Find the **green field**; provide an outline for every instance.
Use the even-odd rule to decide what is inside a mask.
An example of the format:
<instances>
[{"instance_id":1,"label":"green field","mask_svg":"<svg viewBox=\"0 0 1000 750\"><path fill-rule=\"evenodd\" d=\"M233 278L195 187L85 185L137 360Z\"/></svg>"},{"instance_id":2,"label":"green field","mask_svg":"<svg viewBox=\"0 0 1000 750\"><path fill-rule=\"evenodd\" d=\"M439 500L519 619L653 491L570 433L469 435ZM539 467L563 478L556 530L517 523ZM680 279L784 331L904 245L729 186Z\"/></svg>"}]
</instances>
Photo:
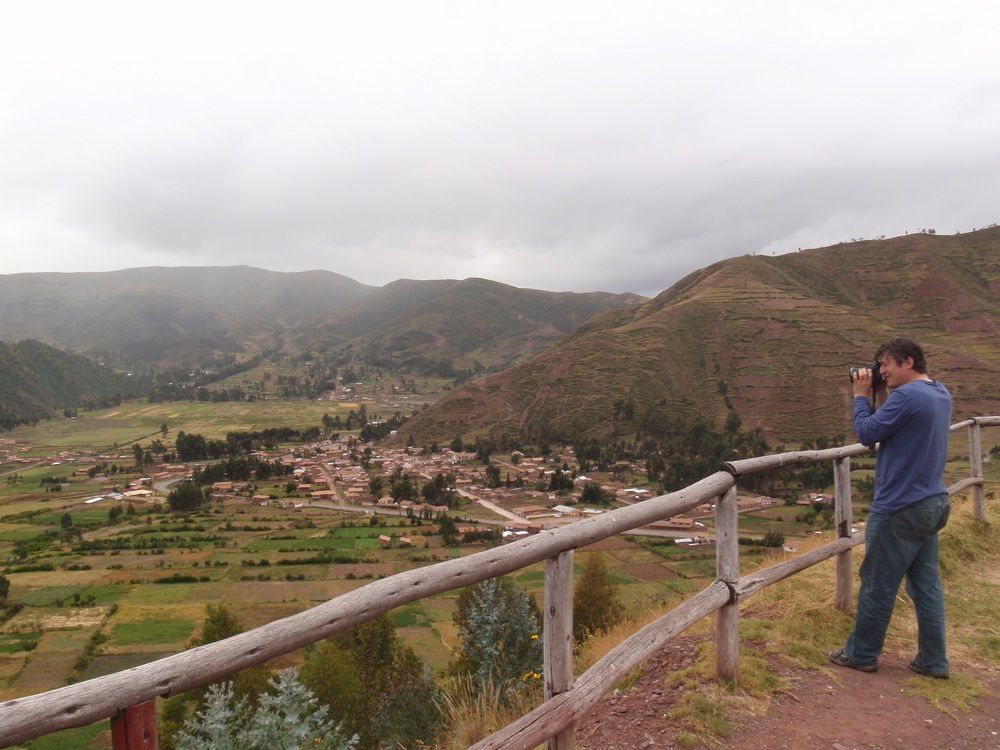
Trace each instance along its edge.
<instances>
[{"instance_id":1,"label":"green field","mask_svg":"<svg viewBox=\"0 0 1000 750\"><path fill-rule=\"evenodd\" d=\"M31 750L86 750L90 748L103 748L110 747L111 737L110 722L106 720L90 726L58 732L35 740L25 746Z\"/></svg>"},{"instance_id":2,"label":"green field","mask_svg":"<svg viewBox=\"0 0 1000 750\"><path fill-rule=\"evenodd\" d=\"M141 401L129 401L118 407L81 413L76 419L54 417L32 426L22 426L5 433L4 437L31 444L32 450L24 454L29 457L49 454L54 450L80 449L107 450L119 446L129 447L136 442L147 443L160 435L160 426L166 422L170 431L167 436L172 440L178 430L202 434L208 438L222 438L229 431L252 430L286 426L301 429L319 425L324 414L346 416L350 410L330 401L308 401L299 399L249 402L171 402L151 404ZM379 410L375 403L368 403L369 414ZM46 469L50 473L61 468L66 473L66 466Z\"/></svg>"},{"instance_id":3,"label":"green field","mask_svg":"<svg viewBox=\"0 0 1000 750\"><path fill-rule=\"evenodd\" d=\"M17 515L20 504L11 498L5 508L13 512L1 528L0 555L9 556L16 542L33 538L41 527L57 530L22 561L27 568L51 565L53 570L6 568L13 599L27 606L3 626L21 632L4 634L0 651L22 665L0 677L0 700L133 666L184 647L199 632L207 604L226 603L246 628L303 610L383 576L483 548L479 546L444 548L432 525L412 526L406 518L379 518L375 526L353 514L308 507L293 509L227 503L190 514L184 521L200 530L179 531L178 519L166 512L152 513L143 505L134 519L120 519L111 526L106 509L69 510L74 523L82 529L82 540L125 540L125 548L76 550L80 538L64 539L58 534L64 507L54 507L30 518ZM661 580L645 580L625 569L655 570L664 558L642 545L623 541L615 549L604 552L610 575L628 608L639 610L705 584L697 575L713 572L707 563L684 579L664 574ZM456 591L394 609L389 615L401 634L440 675L445 671L458 641L452 619ZM540 606L544 587L543 565L537 564L516 575ZM422 537L432 548L379 547L377 535ZM99 629L104 639L82 671L73 671L92 634ZM577 558L579 570L589 550L580 550ZM154 581L176 577L180 582L163 585ZM126 546L135 543L164 545L156 548ZM193 542L192 535L218 540ZM58 501L74 506L67 493ZM247 526L258 531L229 531Z\"/></svg>"},{"instance_id":4,"label":"green field","mask_svg":"<svg viewBox=\"0 0 1000 750\"><path fill-rule=\"evenodd\" d=\"M124 646L140 644L168 644L184 642L194 631L195 622L189 620L157 619L133 623L129 622L114 624L110 634L110 642L117 646Z\"/></svg>"}]
</instances>

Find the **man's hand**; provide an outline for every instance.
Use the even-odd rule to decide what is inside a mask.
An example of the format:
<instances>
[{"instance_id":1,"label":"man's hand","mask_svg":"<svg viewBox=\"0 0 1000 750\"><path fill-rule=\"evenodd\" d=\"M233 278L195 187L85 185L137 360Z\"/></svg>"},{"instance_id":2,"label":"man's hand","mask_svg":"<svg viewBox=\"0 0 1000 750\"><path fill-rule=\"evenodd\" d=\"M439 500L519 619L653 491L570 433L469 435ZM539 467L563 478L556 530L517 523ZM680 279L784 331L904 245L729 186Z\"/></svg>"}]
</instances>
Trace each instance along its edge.
<instances>
[{"instance_id":1,"label":"man's hand","mask_svg":"<svg viewBox=\"0 0 1000 750\"><path fill-rule=\"evenodd\" d=\"M852 381L852 385L854 396L867 398L871 394L872 386L872 372L867 368L861 368L853 373Z\"/></svg>"}]
</instances>

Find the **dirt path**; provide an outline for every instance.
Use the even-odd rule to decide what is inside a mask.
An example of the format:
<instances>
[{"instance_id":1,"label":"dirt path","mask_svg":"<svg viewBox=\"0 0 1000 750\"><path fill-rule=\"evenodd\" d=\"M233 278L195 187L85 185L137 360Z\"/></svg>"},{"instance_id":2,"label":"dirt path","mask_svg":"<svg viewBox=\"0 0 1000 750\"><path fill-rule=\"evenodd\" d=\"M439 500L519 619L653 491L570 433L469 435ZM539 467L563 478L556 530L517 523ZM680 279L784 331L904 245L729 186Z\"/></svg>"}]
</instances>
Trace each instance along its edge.
<instances>
[{"instance_id":1,"label":"dirt path","mask_svg":"<svg viewBox=\"0 0 1000 750\"><path fill-rule=\"evenodd\" d=\"M731 720L733 732L714 746L743 750L773 750L787 747L796 750L886 750L961 749L991 750L1000 747L1000 675L974 672L985 688L976 711L954 713L954 717L933 707L924 698L904 694L905 684L912 676L902 656L884 655L880 671L871 675L831 666L829 673L781 667L781 674L792 686L787 692L778 694L764 713L748 712ZM665 679L671 671L689 666L694 661L699 640L682 637L650 659L639 681L626 694L608 696L578 725L577 746L589 750L639 750L691 748L676 739L685 728L666 714L680 700L683 689L666 687ZM952 670L969 672L969 668L957 664Z\"/></svg>"}]
</instances>

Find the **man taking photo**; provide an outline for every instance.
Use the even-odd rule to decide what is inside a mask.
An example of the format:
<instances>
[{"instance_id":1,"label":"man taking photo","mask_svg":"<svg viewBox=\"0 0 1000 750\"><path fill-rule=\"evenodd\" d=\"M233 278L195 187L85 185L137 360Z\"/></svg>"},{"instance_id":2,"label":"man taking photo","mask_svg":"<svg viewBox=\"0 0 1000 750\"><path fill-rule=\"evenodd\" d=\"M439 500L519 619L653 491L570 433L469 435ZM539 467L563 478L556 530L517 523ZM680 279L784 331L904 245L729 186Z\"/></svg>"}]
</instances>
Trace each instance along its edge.
<instances>
[{"instance_id":1,"label":"man taking photo","mask_svg":"<svg viewBox=\"0 0 1000 750\"><path fill-rule=\"evenodd\" d=\"M939 678L949 677L949 665L946 654L943 589L938 572L938 531L945 526L951 508L943 479L953 399L946 388L926 374L926 358L921 347L909 338L897 338L879 347L875 357L883 383L875 391L885 402L876 412L866 396L872 391L873 371L862 367L852 373L855 431L861 443L870 446L880 443L876 464L874 496L865 532L866 552L861 568L855 627L843 648L827 654L832 664L875 673L898 590L904 577L918 617L918 653L908 667L918 674Z\"/></svg>"}]
</instances>

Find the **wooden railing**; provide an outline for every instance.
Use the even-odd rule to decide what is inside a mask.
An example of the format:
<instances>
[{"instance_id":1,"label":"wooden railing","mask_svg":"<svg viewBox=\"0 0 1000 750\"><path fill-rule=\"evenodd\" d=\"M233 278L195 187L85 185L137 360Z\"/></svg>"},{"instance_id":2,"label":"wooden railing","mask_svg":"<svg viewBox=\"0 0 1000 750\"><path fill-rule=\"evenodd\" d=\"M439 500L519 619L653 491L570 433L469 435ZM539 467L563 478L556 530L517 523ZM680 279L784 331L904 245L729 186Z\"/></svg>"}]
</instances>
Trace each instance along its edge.
<instances>
[{"instance_id":1,"label":"wooden railing","mask_svg":"<svg viewBox=\"0 0 1000 750\"><path fill-rule=\"evenodd\" d=\"M862 533L851 534L850 457L872 453L867 447L858 444L824 450L791 452L729 462L721 470L683 489L499 547L381 579L318 606L224 640L202 646L131 669L0 704L0 747L111 717L114 750L156 749L155 698L170 696L232 676L238 672L323 639L407 603L511 572L545 560L544 651L545 700L539 707L474 746L480 748L529 749L547 740L551 749L566 750L572 747L574 728L579 718L621 679L676 635L712 612L717 612L717 672L724 681L738 678L738 603L760 590L830 557L838 556L836 572L836 606L846 611L852 605L852 548L864 542ZM708 501L715 501L717 580L663 616L636 632L574 680L572 669L572 591L573 549L682 513ZM768 469L833 460L834 466L837 540L797 557L741 577L737 533L736 478ZM969 418L950 429L969 428L970 476L948 488L950 494L974 488L974 517L986 521L979 427L1000 425L1000 416Z\"/></svg>"}]
</instances>

